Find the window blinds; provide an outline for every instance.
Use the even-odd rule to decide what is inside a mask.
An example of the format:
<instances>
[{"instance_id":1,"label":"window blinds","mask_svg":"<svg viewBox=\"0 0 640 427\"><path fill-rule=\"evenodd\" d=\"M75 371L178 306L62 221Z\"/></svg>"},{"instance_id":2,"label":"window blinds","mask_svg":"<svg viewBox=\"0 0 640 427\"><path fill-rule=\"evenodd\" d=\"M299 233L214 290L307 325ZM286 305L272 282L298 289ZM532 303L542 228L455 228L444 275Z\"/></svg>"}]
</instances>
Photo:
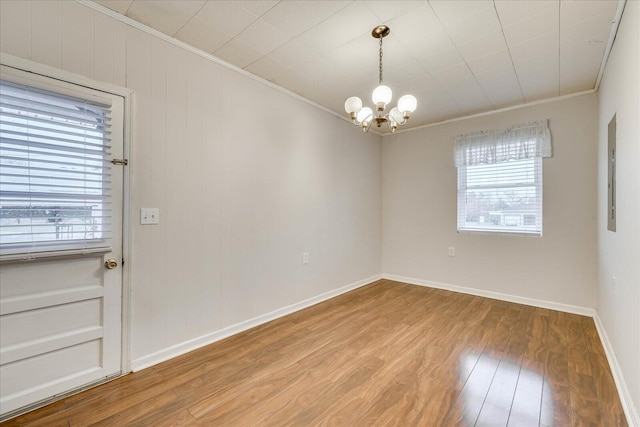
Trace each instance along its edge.
<instances>
[{"instance_id":1,"label":"window blinds","mask_svg":"<svg viewBox=\"0 0 640 427\"><path fill-rule=\"evenodd\" d=\"M540 234L542 230L542 158L537 158L517 160L497 164L470 166L462 166L458 168L458 229L470 231L497 231Z\"/></svg>"},{"instance_id":2,"label":"window blinds","mask_svg":"<svg viewBox=\"0 0 640 427\"><path fill-rule=\"evenodd\" d=\"M111 233L110 189L110 106L0 80L0 254L26 253L40 251L108 247Z\"/></svg>"}]
</instances>

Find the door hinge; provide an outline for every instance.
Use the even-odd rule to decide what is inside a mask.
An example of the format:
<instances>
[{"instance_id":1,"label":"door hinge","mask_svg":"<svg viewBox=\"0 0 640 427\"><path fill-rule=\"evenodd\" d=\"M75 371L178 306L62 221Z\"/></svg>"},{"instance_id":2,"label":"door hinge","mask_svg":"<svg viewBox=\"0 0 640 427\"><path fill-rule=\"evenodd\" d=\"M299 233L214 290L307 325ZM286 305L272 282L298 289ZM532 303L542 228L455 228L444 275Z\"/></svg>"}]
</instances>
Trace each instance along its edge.
<instances>
[{"instance_id":1,"label":"door hinge","mask_svg":"<svg viewBox=\"0 0 640 427\"><path fill-rule=\"evenodd\" d=\"M128 159L112 159L111 162L112 164L117 165L121 165L125 166L128 165Z\"/></svg>"}]
</instances>

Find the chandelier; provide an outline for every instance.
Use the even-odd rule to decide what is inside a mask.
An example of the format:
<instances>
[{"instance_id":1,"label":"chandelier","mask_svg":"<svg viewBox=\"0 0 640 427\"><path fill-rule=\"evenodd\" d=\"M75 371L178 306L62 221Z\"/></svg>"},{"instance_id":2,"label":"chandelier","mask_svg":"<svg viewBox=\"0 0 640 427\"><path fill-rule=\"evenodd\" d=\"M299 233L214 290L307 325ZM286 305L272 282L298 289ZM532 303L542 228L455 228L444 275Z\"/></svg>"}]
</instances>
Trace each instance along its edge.
<instances>
[{"instance_id":1,"label":"chandelier","mask_svg":"<svg viewBox=\"0 0 640 427\"><path fill-rule=\"evenodd\" d=\"M366 133L374 121L379 129L383 123L387 123L389 129L393 134L399 125L404 125L408 120L417 107L417 99L412 95L405 95L399 98L397 106L392 108L387 114L384 113L386 106L391 102L392 96L392 90L387 86L383 85L383 67L382 63L383 51L383 38L389 35L390 31L389 27L385 25L376 26L372 31L372 37L379 39L379 85L374 90L372 94L372 100L375 105L376 110L375 115L372 109L368 107L364 107L361 99L355 96L348 98L345 102L345 110L350 116L353 123L361 127Z\"/></svg>"}]
</instances>

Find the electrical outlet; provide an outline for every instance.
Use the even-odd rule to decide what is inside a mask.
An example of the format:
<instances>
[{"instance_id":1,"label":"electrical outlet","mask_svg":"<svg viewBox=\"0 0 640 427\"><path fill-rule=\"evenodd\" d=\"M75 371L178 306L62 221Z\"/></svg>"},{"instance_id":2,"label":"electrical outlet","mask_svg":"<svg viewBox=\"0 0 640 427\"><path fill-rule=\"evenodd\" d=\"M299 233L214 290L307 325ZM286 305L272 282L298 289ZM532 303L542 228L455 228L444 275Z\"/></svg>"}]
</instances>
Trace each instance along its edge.
<instances>
[{"instance_id":1,"label":"electrical outlet","mask_svg":"<svg viewBox=\"0 0 640 427\"><path fill-rule=\"evenodd\" d=\"M302 256L302 264L307 265L305 264L309 264L309 254L308 252L304 252Z\"/></svg>"},{"instance_id":2,"label":"electrical outlet","mask_svg":"<svg viewBox=\"0 0 640 427\"><path fill-rule=\"evenodd\" d=\"M140 213L140 223L143 225L150 225L159 224L159 208L141 208Z\"/></svg>"},{"instance_id":3,"label":"electrical outlet","mask_svg":"<svg viewBox=\"0 0 640 427\"><path fill-rule=\"evenodd\" d=\"M448 256L453 257L455 257L455 247L448 247Z\"/></svg>"}]
</instances>

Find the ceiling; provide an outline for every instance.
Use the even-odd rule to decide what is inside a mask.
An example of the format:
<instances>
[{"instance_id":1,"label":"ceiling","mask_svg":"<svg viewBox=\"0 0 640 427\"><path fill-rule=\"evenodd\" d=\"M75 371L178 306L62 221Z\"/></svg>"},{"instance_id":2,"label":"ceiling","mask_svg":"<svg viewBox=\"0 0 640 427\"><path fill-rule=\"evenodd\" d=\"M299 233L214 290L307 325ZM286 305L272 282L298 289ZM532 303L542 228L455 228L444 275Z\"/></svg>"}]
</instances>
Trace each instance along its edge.
<instances>
[{"instance_id":1,"label":"ceiling","mask_svg":"<svg viewBox=\"0 0 640 427\"><path fill-rule=\"evenodd\" d=\"M594 89L615 21L618 0L520 0L326 1L258 0L236 1L204 0L94 0L102 5L313 101L345 117L344 100L350 96L359 96L366 105L370 103L371 90L378 84L378 40L371 37L371 30L382 22L391 28L391 34L384 39L384 82L394 90L394 106L399 96L411 92L418 100L418 108L406 127L413 127L583 91Z\"/></svg>"}]
</instances>

